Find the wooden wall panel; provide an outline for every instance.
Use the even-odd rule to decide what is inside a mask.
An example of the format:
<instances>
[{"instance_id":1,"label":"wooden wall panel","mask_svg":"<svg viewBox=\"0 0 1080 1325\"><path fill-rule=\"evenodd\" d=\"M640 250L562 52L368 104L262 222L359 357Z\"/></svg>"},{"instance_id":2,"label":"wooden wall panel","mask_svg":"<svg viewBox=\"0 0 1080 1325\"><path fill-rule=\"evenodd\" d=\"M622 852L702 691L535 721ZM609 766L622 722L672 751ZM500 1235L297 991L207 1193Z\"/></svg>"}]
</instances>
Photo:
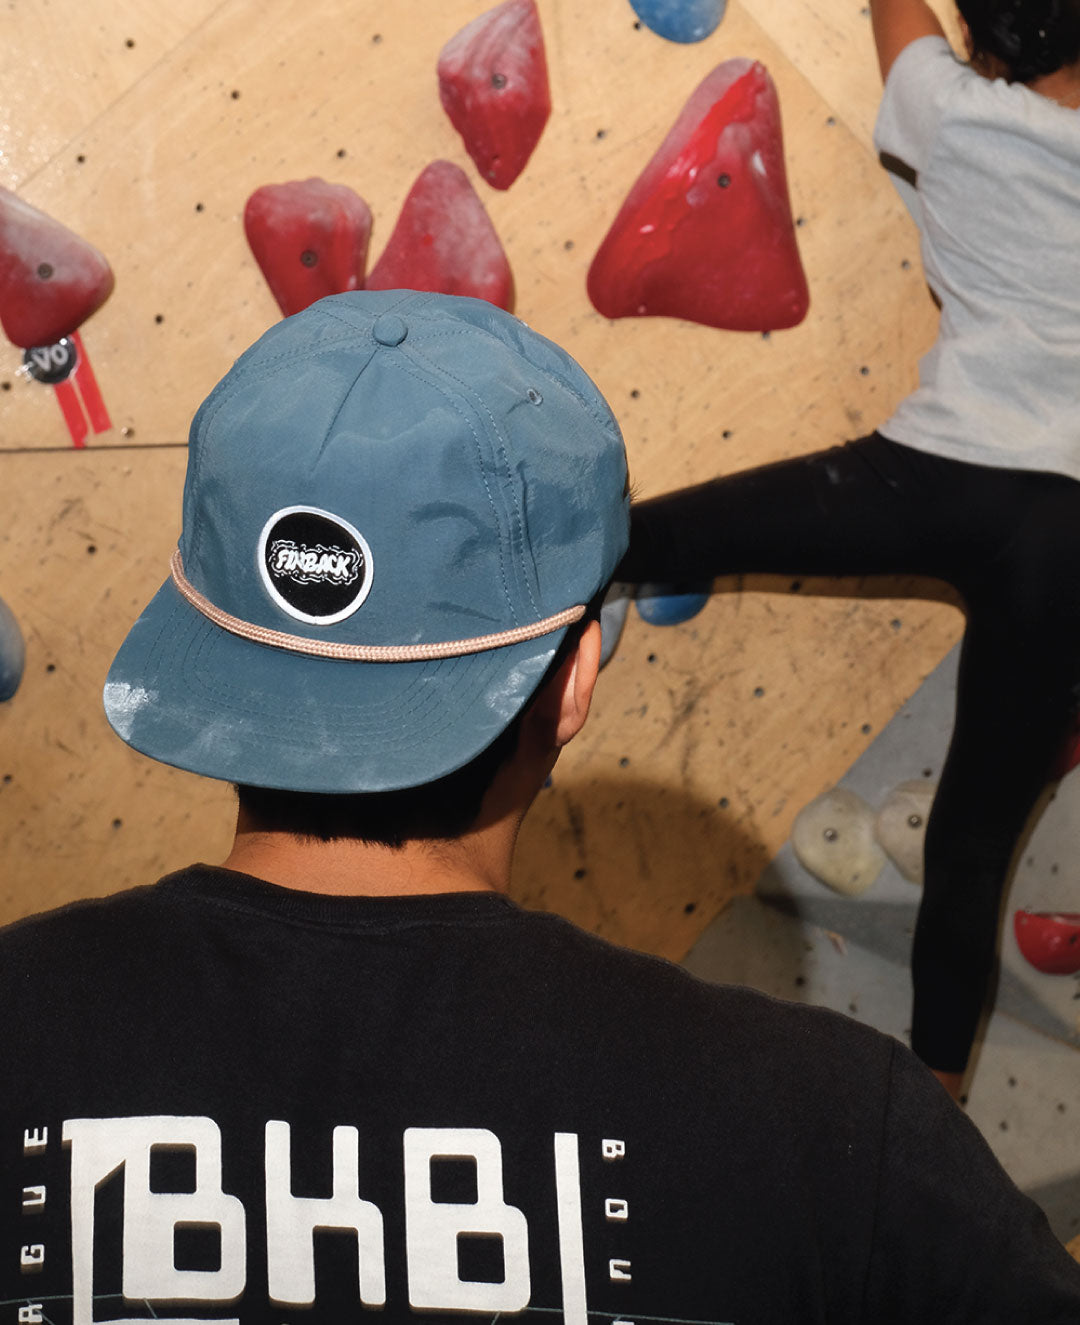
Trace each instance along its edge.
<instances>
[{"instance_id":1,"label":"wooden wall panel","mask_svg":"<svg viewBox=\"0 0 1080 1325\"><path fill-rule=\"evenodd\" d=\"M81 0L8 0L3 15L3 42L0 48L0 83L3 112L3 135L0 147L0 186L20 191L36 173L70 148L77 136L168 53L199 27L222 0L186 0L183 6L143 3L139 0L112 0L81 4Z\"/></svg>"},{"instance_id":2,"label":"wooden wall panel","mask_svg":"<svg viewBox=\"0 0 1080 1325\"><path fill-rule=\"evenodd\" d=\"M604 388L624 426L636 489L645 494L868 432L913 384L916 355L931 342L936 318L919 271L916 234L873 156L868 136L879 89L864 16L754 0L733 4L715 35L697 46L675 46L638 27L625 0L540 0L556 108L528 169L505 195L481 183L437 101L434 66L442 42L485 6L472 0L227 1L177 18L157 3L141 6L136 46L118 56L115 12L96 0L81 32L86 50L56 108L40 160L18 138L0 146L25 197L97 242L117 269L117 291L83 333L116 427L72 454L51 391L24 378L16 350L0 347L0 590L28 629L31 659L22 691L0 710L0 828L0 920L61 898L109 890L198 856L220 855L232 814L226 789L152 765L122 748L99 714L100 681L128 620L160 583L177 530L187 421L204 394L277 311L245 244L240 220L245 198L258 185L316 174L355 187L375 212L372 260L378 257L411 182L428 161L441 155L467 168L506 246L516 275L518 313L573 352ZM659 632L632 618L622 647L603 678L592 723L561 764L525 834L516 892L613 936L678 957L733 891L749 888L802 804L838 778L957 637L955 608L910 598L846 597L823 586L752 581L744 594L727 585L688 627ZM780 89L792 203L813 303L803 326L764 338L659 319L607 322L590 308L583 285L589 261L626 192L703 75L733 55L762 59ZM34 47L34 34L20 16L19 41ZM41 79L62 79L42 56Z\"/></svg>"}]
</instances>

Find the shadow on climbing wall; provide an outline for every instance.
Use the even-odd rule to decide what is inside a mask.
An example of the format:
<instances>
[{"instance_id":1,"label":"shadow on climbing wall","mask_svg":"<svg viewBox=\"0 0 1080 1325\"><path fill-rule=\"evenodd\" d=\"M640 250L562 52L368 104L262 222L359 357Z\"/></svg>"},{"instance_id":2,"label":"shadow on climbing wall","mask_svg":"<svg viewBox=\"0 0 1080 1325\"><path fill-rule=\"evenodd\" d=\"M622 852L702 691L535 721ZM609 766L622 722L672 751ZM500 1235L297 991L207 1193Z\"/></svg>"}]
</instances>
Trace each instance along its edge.
<instances>
[{"instance_id":1,"label":"shadow on climbing wall","mask_svg":"<svg viewBox=\"0 0 1080 1325\"><path fill-rule=\"evenodd\" d=\"M607 938L677 960L686 952L686 931L700 929L698 914L714 914L731 894L735 879L755 876L768 862L765 847L715 801L700 799L672 785L644 779L628 769L626 777L589 776L587 772L557 769L551 786L542 793L524 825L515 866L513 897L524 905L574 917L575 922Z\"/></svg>"}]
</instances>

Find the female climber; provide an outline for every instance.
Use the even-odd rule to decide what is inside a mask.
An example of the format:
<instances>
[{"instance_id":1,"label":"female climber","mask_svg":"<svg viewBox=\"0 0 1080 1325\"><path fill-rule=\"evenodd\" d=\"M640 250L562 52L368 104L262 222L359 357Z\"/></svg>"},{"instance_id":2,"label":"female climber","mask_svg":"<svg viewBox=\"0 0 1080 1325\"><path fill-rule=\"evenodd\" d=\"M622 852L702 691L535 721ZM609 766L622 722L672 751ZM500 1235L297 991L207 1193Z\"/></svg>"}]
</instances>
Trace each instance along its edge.
<instances>
[{"instance_id":1,"label":"female climber","mask_svg":"<svg viewBox=\"0 0 1080 1325\"><path fill-rule=\"evenodd\" d=\"M919 227L926 278L942 308L937 341L920 365L920 385L873 434L843 446L718 479L634 505L630 549L618 579L686 584L722 574L755 572L829 576L914 574L949 582L962 596L966 618L953 734L926 834L924 888L913 947L913 1049L957 1097L994 970L998 919L1010 862L1024 825L1062 750L1080 695L1080 0L958 0L970 62L956 59L935 15L922 0L870 0L873 30L885 86L875 131L875 146L917 177L912 209Z\"/></svg>"}]
</instances>

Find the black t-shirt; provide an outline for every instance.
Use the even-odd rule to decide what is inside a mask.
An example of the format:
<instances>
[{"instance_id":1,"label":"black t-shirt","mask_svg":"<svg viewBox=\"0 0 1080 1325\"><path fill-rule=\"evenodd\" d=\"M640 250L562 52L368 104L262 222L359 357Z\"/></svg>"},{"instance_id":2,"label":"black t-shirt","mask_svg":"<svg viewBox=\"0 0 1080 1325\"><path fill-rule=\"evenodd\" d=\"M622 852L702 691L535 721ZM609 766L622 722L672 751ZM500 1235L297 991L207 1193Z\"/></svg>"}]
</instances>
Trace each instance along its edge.
<instances>
[{"instance_id":1,"label":"black t-shirt","mask_svg":"<svg viewBox=\"0 0 1080 1325\"><path fill-rule=\"evenodd\" d=\"M552 916L527 912L495 894L344 898L287 891L235 873L198 866L148 887L17 923L0 936L0 1324L39 1320L61 1325L140 1320L273 1323L442 1320L450 1310L469 1318L775 1325L797 1323L1080 1322L1080 1272L1051 1235L1040 1212L1009 1183L976 1131L924 1070L898 1043L836 1015L693 979L675 966L611 946Z\"/></svg>"}]
</instances>

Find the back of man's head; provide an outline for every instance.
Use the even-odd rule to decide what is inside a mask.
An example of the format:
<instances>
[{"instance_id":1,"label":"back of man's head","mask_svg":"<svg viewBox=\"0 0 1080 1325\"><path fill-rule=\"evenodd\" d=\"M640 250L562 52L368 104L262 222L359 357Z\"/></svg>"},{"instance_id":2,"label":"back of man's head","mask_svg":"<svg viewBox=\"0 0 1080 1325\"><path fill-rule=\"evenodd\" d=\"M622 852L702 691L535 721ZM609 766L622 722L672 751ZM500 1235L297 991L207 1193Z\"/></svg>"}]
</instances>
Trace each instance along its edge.
<instances>
[{"instance_id":1,"label":"back of man's head","mask_svg":"<svg viewBox=\"0 0 1080 1325\"><path fill-rule=\"evenodd\" d=\"M301 793L391 793L433 784L498 749L547 673L565 637L610 578L626 546L627 468L618 426L598 390L572 358L515 318L482 301L402 291L336 295L275 326L241 357L200 408L192 425L181 538L168 578L125 640L105 682L105 710L116 732L133 747L166 763L245 786Z\"/></svg>"}]
</instances>

